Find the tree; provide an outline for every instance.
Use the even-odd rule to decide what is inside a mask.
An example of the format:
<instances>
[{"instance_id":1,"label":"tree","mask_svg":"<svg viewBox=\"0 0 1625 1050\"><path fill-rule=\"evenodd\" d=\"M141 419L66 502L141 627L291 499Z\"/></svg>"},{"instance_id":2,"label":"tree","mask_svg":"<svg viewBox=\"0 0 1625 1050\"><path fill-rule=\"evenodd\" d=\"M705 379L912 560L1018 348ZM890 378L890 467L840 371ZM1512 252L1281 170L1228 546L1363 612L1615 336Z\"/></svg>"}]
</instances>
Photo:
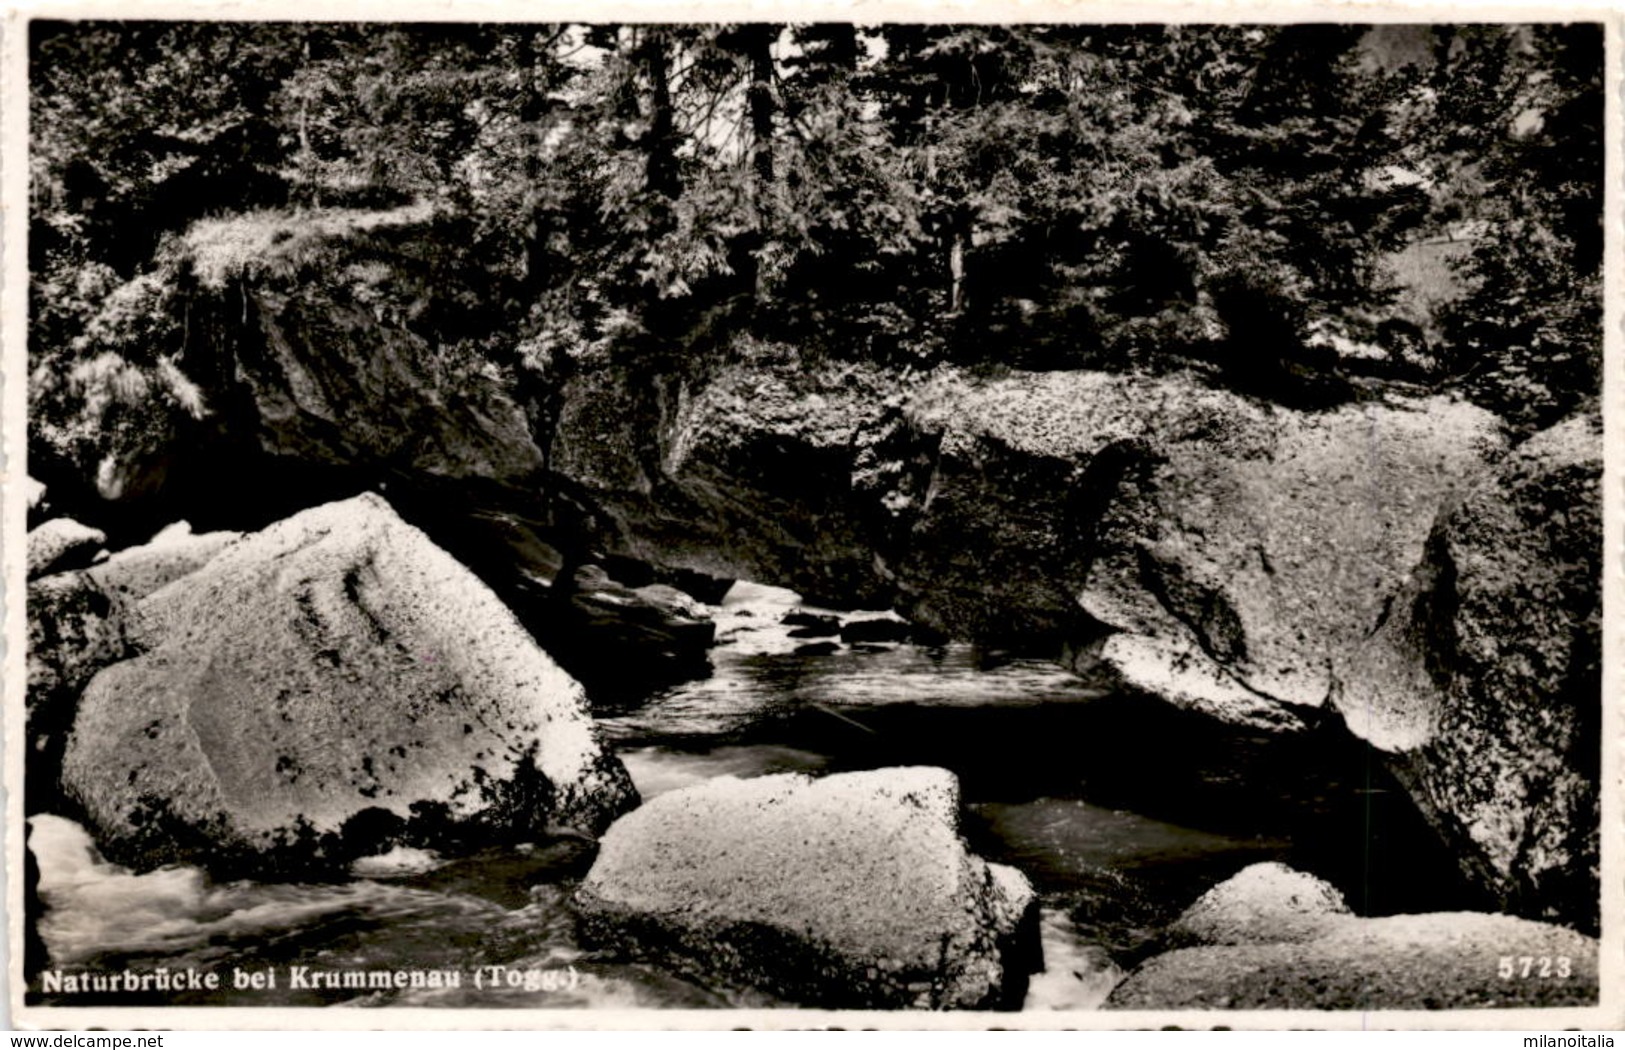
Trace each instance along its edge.
<instances>
[{"instance_id":1,"label":"tree","mask_svg":"<svg viewBox=\"0 0 1625 1050\"><path fill-rule=\"evenodd\" d=\"M1528 430L1552 423L1600 393L1602 352L1602 226L1603 114L1601 25L1479 26L1439 32L1435 83L1429 96L1433 168L1450 219L1477 221L1487 229L1463 265L1472 290L1451 309L1443 322L1457 352L1462 385L1473 397Z\"/></svg>"}]
</instances>

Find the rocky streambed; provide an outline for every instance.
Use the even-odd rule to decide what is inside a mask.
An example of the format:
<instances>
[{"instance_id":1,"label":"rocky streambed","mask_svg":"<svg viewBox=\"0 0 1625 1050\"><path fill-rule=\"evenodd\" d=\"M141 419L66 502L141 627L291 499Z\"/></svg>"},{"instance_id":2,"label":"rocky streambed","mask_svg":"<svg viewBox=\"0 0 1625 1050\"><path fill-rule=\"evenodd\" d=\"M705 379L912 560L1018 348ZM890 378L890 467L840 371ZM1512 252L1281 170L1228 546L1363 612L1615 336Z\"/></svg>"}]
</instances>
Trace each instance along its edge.
<instances>
[{"instance_id":1,"label":"rocky streambed","mask_svg":"<svg viewBox=\"0 0 1625 1050\"><path fill-rule=\"evenodd\" d=\"M1373 967L1421 942L1442 958L1456 938L1505 917L1439 915L1494 905L1464 874L1365 744L1331 727L1314 747L1256 726L1220 724L1040 659L942 639L885 611L844 612L808 605L787 590L737 583L714 605L689 597L681 618L709 624L705 673L599 709L565 759L536 741L588 714L587 696L523 637L494 649L511 614L374 496L316 509L249 537L167 530L156 542L35 580L39 604L32 724L37 755L64 755L61 780L36 776L30 799L42 971L69 976L164 969L278 974L278 984L143 999L140 993L32 989L44 1004L167 1002L533 1007L890 1006L1055 1009L1156 1006L1363 1006L1361 987L1284 982L1274 999L1252 1004L1221 978L1248 960L1208 965L1181 931L1182 909L1252 864L1291 864L1338 915L1313 957L1331 960L1350 937ZM1531 990L1465 975L1384 988L1385 1006L1586 1002L1595 993L1594 942L1562 928L1529 922L1515 930L1536 950L1570 959L1568 977ZM1245 888L1255 944L1298 944L1294 894L1270 882ZM311 976L404 969L444 975L435 987L344 988ZM391 700L321 705L366 682L366 661L390 661ZM165 682L152 699L106 707L125 676ZM1394 936L1352 925L1354 914L1424 916ZM443 760L399 772L433 733ZM572 796L559 769L600 769ZM512 681L525 698L510 716L500 705ZM76 701L59 683L89 680ZM173 796L157 819L141 810ZM1300 969L1307 947L1279 965Z\"/></svg>"},{"instance_id":2,"label":"rocky streambed","mask_svg":"<svg viewBox=\"0 0 1625 1050\"><path fill-rule=\"evenodd\" d=\"M1355 383L1340 403L1296 409L1236 391L1200 368L1112 372L929 368L747 340L692 359L605 340L521 365L449 360L419 329L291 261L221 278L179 244L140 323L189 332L180 367L208 412L162 401L52 421L37 441L51 500L30 512L27 807L39 842L38 966L239 955L290 965L508 960L577 967L571 990L519 990L519 1002L766 1003L925 1006L1204 1004L1412 1006L1585 1001L1595 988L1577 957L1598 931L1601 747L1601 418L1593 407L1532 436L1447 392ZM1310 973L1340 955L1378 969L1400 943L1445 956L1451 936L1478 952L1500 935L1570 959L1566 977L1510 984L1498 965L1371 984L1373 1003L1332 978L1236 991L1222 973ZM1288 865L1287 877L1244 880L1238 906L1274 915L1308 878L1331 919L1302 944L1271 918L1244 943L1179 940L1181 912L1258 862ZM322 240L336 271L389 275L394 256L336 226ZM487 989L460 987L369 994L365 1001L485 1003ZM625 827L682 840L718 846L638 856ZM1216 982L1139 980L1141 967L1168 974L1207 958ZM178 922L147 929L142 895L168 893ZM824 976L811 982L775 972L775 960ZM918 921L890 924L901 891ZM435 234L403 215L402 240Z\"/></svg>"}]
</instances>

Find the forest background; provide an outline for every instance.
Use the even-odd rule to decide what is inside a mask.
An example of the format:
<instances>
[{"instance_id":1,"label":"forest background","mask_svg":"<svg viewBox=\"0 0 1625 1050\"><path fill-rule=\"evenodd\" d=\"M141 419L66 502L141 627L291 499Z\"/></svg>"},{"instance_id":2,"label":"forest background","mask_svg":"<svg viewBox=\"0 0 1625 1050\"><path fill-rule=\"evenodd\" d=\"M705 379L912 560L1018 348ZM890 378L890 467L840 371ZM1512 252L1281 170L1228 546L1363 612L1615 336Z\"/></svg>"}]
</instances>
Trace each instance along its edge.
<instances>
[{"instance_id":1,"label":"forest background","mask_svg":"<svg viewBox=\"0 0 1625 1050\"><path fill-rule=\"evenodd\" d=\"M1402 384L1456 389L1526 433L1563 417L1598 394L1601 367L1602 33L1599 24L1511 26L553 25L34 22L30 42L30 451L37 477L150 410L203 414L183 311L169 308L188 282L288 265L340 215L351 234L370 229L355 210L376 211L379 238L403 210L440 232L414 239L387 282L351 275L377 310L423 334L451 367L498 373L521 388L553 386L590 355L628 355L654 369L692 369L788 341L807 354L924 368L946 361L986 368L1198 369L1233 389L1312 408Z\"/></svg>"}]
</instances>

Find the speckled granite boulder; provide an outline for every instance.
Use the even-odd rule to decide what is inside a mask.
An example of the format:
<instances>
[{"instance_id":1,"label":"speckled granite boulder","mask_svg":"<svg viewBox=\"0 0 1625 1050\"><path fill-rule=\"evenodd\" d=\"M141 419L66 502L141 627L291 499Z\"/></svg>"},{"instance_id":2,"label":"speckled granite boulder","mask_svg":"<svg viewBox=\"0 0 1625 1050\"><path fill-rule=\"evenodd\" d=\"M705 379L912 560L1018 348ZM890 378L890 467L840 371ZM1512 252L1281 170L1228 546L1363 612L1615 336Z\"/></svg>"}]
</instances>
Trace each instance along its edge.
<instances>
[{"instance_id":1,"label":"speckled granite boulder","mask_svg":"<svg viewBox=\"0 0 1625 1050\"><path fill-rule=\"evenodd\" d=\"M1325 705L1337 682L1385 611L1385 604L1421 556L1433 522L1505 448L1493 415L1457 400L1435 397L1352 404L1324 412L1275 411L1245 402L1202 417L1188 406L1153 427L1154 454L1141 470L1129 474L1099 519L1087 574L1076 594L1086 612L1108 626L1166 643L1165 671L1156 675L1149 651L1134 651L1135 662L1106 659L1130 680L1174 683L1152 691L1213 715L1259 724L1255 713L1271 700L1280 708L1275 728L1291 728L1292 719ZM1169 396L1157 404L1186 405ZM1237 704L1238 688L1252 697Z\"/></svg>"},{"instance_id":2,"label":"speckled granite boulder","mask_svg":"<svg viewBox=\"0 0 1625 1050\"><path fill-rule=\"evenodd\" d=\"M482 840L534 837L551 824L598 830L636 800L625 770L600 745L579 685L558 668L483 583L371 495L308 510L229 546L202 567L139 601L130 626L137 655L100 671L83 693L64 757L63 786L82 805L102 849L115 861L143 867L183 859L221 870L286 870L340 863L388 844L433 835L442 847L464 835Z\"/></svg>"},{"instance_id":3,"label":"speckled granite boulder","mask_svg":"<svg viewBox=\"0 0 1625 1050\"><path fill-rule=\"evenodd\" d=\"M1277 862L1253 864L1203 895L1177 919L1168 932L1169 942L1187 945L1228 945L1294 943L1317 939L1353 917L1340 892L1323 881Z\"/></svg>"},{"instance_id":4,"label":"speckled granite boulder","mask_svg":"<svg viewBox=\"0 0 1625 1050\"><path fill-rule=\"evenodd\" d=\"M1455 849L1467 874L1510 912L1559 919L1593 930L1597 927L1602 732L1602 432L1600 416L1585 413L1529 438L1438 521L1408 587L1401 591L1333 700L1351 730L1377 747L1428 818Z\"/></svg>"},{"instance_id":5,"label":"speckled granite boulder","mask_svg":"<svg viewBox=\"0 0 1625 1050\"><path fill-rule=\"evenodd\" d=\"M1196 712L1229 725L1273 732L1296 732L1305 729L1305 721L1292 706L1248 688L1232 671L1208 657L1194 641L1121 632L1105 639L1094 655L1111 673L1118 688L1131 694L1151 696L1185 710ZM1080 665L1087 666L1087 657L1077 660Z\"/></svg>"},{"instance_id":6,"label":"speckled granite boulder","mask_svg":"<svg viewBox=\"0 0 1625 1050\"><path fill-rule=\"evenodd\" d=\"M582 938L592 944L709 979L751 985L804 1004L835 1008L990 1008L1018 1006L1037 961L1035 897L1023 874L970 855L958 833L959 787L951 772L926 766L833 775L818 780L791 773L747 780L725 777L663 795L614 824L603 838L600 854L575 898Z\"/></svg>"}]
</instances>

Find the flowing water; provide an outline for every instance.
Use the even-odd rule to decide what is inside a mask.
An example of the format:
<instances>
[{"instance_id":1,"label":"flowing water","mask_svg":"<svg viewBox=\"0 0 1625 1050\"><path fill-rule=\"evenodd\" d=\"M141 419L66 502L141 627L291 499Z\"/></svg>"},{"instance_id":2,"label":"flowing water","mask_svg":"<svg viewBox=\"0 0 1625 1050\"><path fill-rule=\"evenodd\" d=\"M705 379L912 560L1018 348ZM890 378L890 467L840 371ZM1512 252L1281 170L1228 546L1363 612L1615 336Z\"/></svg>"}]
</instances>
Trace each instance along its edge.
<instances>
[{"instance_id":1,"label":"flowing water","mask_svg":"<svg viewBox=\"0 0 1625 1050\"><path fill-rule=\"evenodd\" d=\"M961 778L967 838L977 853L1024 870L1040 893L1044 972L1032 978L1026 1009L1083 1009L1098 1006L1122 973L1153 944L1157 930L1208 887L1258 859L1282 859L1335 882L1358 912L1377 914L1471 904L1451 866L1362 750L1337 737L1289 747L1117 695L1044 661L1004 658L961 645L857 644L795 637L780 619L798 604L792 592L740 584L713 613L719 629L711 676L664 690L636 707L603 715L600 724L646 799L715 777L833 772L912 764L945 765ZM704 986L651 966L621 962L582 949L575 938L567 899L591 862L591 845L572 840L533 843L450 860L404 849L358 866L349 882L215 884L192 867L135 874L100 859L83 828L58 816L31 820L30 845L40 865L41 932L53 967L62 971L219 972L220 990L36 996L39 1002L560 1008L771 1006L786 1005L755 991ZM371 990L289 986L293 966L318 971L410 969L449 975L437 986ZM266 971L278 976L278 987L232 987Z\"/></svg>"}]
</instances>

